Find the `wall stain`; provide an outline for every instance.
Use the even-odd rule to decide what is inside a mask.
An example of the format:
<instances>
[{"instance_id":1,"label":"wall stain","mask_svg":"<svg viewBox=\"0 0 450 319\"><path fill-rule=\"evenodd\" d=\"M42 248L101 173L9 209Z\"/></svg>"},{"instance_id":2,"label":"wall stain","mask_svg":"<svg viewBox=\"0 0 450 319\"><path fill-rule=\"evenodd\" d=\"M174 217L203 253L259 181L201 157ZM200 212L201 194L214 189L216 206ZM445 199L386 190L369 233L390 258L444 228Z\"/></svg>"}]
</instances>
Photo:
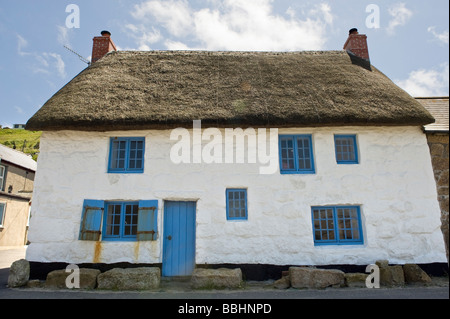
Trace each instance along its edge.
<instances>
[{"instance_id":1,"label":"wall stain","mask_svg":"<svg viewBox=\"0 0 450 319\"><path fill-rule=\"evenodd\" d=\"M137 263L139 259L140 241L136 241L134 247L134 254L135 262Z\"/></svg>"},{"instance_id":2,"label":"wall stain","mask_svg":"<svg viewBox=\"0 0 450 319\"><path fill-rule=\"evenodd\" d=\"M100 263L101 261L102 245L101 241L97 241L96 243L95 241L95 247L94 254L93 263Z\"/></svg>"}]
</instances>

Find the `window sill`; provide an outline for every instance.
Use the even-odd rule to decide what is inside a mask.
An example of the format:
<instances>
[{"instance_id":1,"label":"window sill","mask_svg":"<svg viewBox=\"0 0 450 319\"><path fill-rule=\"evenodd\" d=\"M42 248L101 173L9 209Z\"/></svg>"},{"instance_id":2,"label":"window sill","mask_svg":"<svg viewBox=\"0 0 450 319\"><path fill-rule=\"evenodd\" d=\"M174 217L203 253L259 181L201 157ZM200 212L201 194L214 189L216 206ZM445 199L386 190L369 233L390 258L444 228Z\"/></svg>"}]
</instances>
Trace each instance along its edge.
<instances>
[{"instance_id":1,"label":"window sill","mask_svg":"<svg viewBox=\"0 0 450 319\"><path fill-rule=\"evenodd\" d=\"M285 175L295 174L298 175L314 175L315 173L315 171L280 171L280 174Z\"/></svg>"},{"instance_id":2,"label":"window sill","mask_svg":"<svg viewBox=\"0 0 450 319\"><path fill-rule=\"evenodd\" d=\"M111 174L142 174L145 172L143 171L109 171L106 173Z\"/></svg>"}]
</instances>

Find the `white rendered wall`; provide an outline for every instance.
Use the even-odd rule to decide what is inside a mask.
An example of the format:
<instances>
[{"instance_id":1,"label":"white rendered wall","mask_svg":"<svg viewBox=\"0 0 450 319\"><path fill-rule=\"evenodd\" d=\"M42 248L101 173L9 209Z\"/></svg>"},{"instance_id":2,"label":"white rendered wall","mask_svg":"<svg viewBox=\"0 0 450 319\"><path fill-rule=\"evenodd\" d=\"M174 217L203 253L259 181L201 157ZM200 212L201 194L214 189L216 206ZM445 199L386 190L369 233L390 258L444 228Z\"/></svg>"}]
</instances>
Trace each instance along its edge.
<instances>
[{"instance_id":1,"label":"white rendered wall","mask_svg":"<svg viewBox=\"0 0 450 319\"><path fill-rule=\"evenodd\" d=\"M423 263L446 262L445 248L440 226L440 214L435 183L426 138L419 127L335 127L323 128L279 129L279 134L312 134L316 173L311 175L280 175L279 170L273 175L259 175L259 164L173 164L169 156L171 148L176 142L169 139L171 131L135 131L98 133L65 131L59 132L44 132L41 138L41 151L38 162L29 232L30 247L26 253L29 261L81 263L101 262L162 263L163 200L197 200L196 231L196 264L238 263L286 265L369 264L383 258L393 263ZM116 200L159 199L159 236L156 242L91 242L78 240L83 199ZM365 245L345 246L314 246L312 233L311 206L360 204ZM113 136L146 136L145 170L143 174L107 174L109 139ZM333 134L357 134L360 161L358 165L336 165ZM248 188L248 221L226 221L225 188Z\"/></svg>"}]
</instances>

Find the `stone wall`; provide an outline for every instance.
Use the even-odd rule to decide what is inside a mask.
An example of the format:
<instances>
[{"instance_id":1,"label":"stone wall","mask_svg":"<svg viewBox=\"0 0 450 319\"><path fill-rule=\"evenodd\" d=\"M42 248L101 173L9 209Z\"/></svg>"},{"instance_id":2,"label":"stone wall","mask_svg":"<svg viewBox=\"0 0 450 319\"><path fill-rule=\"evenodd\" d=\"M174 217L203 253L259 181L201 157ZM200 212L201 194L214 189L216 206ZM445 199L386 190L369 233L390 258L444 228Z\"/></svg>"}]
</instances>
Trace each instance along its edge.
<instances>
[{"instance_id":1,"label":"stone wall","mask_svg":"<svg viewBox=\"0 0 450 319\"><path fill-rule=\"evenodd\" d=\"M441 218L442 224L441 228L444 236L446 247L447 261L449 256L449 134L428 133L427 136L428 143L430 150L435 178L437 186L438 198L441 211Z\"/></svg>"}]
</instances>

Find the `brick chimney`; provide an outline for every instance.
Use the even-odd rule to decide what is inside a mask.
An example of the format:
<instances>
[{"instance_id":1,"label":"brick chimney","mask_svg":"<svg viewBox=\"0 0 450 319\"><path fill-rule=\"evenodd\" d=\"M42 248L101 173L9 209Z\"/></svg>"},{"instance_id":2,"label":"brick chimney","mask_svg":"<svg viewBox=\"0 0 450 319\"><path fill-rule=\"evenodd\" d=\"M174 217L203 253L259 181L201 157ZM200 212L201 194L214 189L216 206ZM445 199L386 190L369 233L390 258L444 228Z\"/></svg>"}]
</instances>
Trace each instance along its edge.
<instances>
[{"instance_id":1,"label":"brick chimney","mask_svg":"<svg viewBox=\"0 0 450 319\"><path fill-rule=\"evenodd\" d=\"M117 51L116 47L111 38L111 33L108 31L101 31L101 36L95 37L94 36L93 43L92 58L92 62L90 63L94 63L105 55L109 52L113 51Z\"/></svg>"},{"instance_id":2,"label":"brick chimney","mask_svg":"<svg viewBox=\"0 0 450 319\"><path fill-rule=\"evenodd\" d=\"M352 63L357 64L371 71L370 62L367 41L367 35L359 34L357 28L352 28L349 32L348 38L344 45L343 49L347 51L351 58Z\"/></svg>"}]
</instances>

